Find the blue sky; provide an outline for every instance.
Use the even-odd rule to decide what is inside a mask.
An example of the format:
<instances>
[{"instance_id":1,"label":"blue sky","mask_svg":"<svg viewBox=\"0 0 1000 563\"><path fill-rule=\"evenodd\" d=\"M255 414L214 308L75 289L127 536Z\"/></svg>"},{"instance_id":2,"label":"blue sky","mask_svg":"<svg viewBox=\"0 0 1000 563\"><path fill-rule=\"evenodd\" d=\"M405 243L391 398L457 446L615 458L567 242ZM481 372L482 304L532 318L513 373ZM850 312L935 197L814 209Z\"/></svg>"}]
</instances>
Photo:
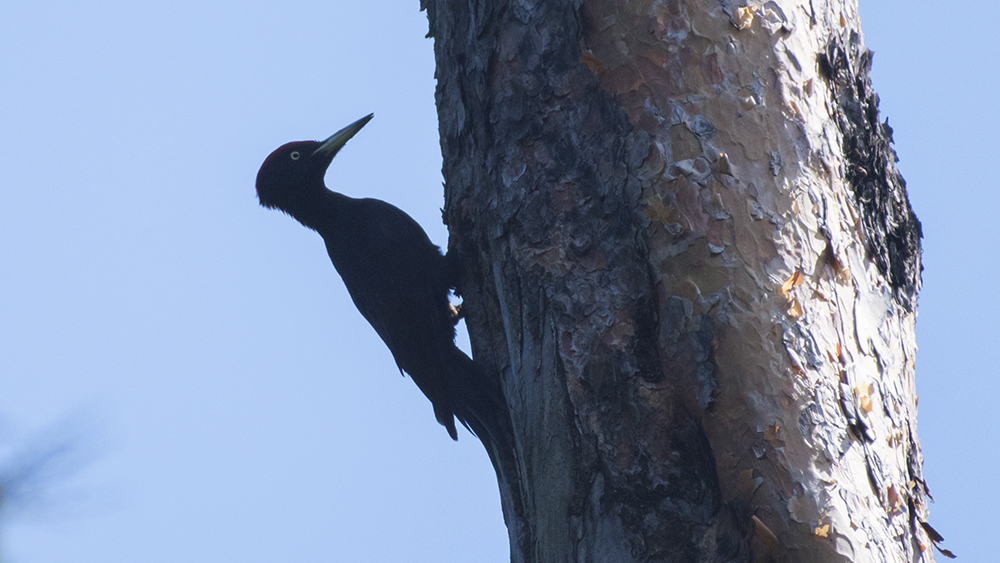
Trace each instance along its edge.
<instances>
[{"instance_id":1,"label":"blue sky","mask_svg":"<svg viewBox=\"0 0 1000 563\"><path fill-rule=\"evenodd\" d=\"M340 192L389 200L414 216L438 244L446 244L434 98L433 55L425 17L413 2L58 2L6 0L0 5L0 167L0 464L32 456L24 447L70 440L78 450L40 492L0 510L0 550L5 562L325 561L507 561L506 537L492 468L475 440L466 435L453 444L413 384L399 377L388 353L354 308L324 252L321 239L285 216L258 207L252 188L256 172L266 154L286 141L323 137L371 111L376 117L335 160L328 183ZM993 57L998 47L986 2L967 2L948 9L927 1L878 0L861 6L866 42L876 53L873 78L890 121L914 206L924 225L925 270L918 325L919 432L934 504L931 521L965 561L985 561L993 555L993 508L1000 503L996 479L998 370L990 358L998 342L994 216L1000 203L991 165L1000 144Z\"/></svg>"}]
</instances>

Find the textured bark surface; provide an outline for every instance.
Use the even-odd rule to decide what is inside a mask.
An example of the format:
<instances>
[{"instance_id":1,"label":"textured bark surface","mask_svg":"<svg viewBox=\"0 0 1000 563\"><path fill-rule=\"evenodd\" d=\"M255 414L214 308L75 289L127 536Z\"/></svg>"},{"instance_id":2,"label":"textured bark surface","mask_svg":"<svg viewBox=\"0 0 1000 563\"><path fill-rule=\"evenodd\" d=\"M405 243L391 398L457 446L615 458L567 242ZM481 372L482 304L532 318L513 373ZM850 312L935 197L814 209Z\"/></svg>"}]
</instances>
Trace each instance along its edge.
<instances>
[{"instance_id":1,"label":"textured bark surface","mask_svg":"<svg viewBox=\"0 0 1000 563\"><path fill-rule=\"evenodd\" d=\"M863 46L854 2L721 2L716 0L568 1L542 0L445 2L426 2L438 65L437 91L451 251L464 257L463 294L476 361L499 378L508 401L515 442L509 451L494 453L514 561L914 561L930 558L916 421L913 324L920 269L919 227L894 164L890 129L878 121L877 99L867 78L871 55Z\"/></svg>"}]
</instances>

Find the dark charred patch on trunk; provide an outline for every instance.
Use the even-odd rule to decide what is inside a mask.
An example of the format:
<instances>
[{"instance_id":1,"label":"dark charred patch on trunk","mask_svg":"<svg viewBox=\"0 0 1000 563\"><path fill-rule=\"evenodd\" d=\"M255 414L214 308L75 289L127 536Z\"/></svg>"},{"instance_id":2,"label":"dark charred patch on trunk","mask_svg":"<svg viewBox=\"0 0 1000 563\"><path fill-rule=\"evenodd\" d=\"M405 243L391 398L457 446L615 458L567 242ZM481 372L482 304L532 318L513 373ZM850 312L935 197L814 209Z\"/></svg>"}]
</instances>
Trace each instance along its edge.
<instances>
[{"instance_id":1,"label":"dark charred patch on trunk","mask_svg":"<svg viewBox=\"0 0 1000 563\"><path fill-rule=\"evenodd\" d=\"M846 169L844 173L860 213L867 252L894 291L896 299L908 310L914 309L921 280L921 225L913 211L908 199L905 182L895 166L898 158L892 146L892 128L879 120L879 99L872 87L870 76L873 53L861 46L858 36L853 31L847 45L834 39L818 57L819 69L828 82L836 105L835 118L842 135Z\"/></svg>"}]
</instances>

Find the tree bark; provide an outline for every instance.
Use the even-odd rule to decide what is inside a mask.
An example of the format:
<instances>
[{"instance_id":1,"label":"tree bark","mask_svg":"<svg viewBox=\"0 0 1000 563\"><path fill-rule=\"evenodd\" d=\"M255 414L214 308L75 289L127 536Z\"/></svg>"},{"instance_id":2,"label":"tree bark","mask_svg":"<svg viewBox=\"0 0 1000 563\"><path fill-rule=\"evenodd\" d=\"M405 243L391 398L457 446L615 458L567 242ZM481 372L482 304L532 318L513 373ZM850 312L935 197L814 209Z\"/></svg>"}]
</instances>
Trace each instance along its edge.
<instances>
[{"instance_id":1,"label":"tree bark","mask_svg":"<svg viewBox=\"0 0 1000 563\"><path fill-rule=\"evenodd\" d=\"M854 0L761 2L706 0L573 1L551 0L426 1L437 61L437 99L446 184L445 219L452 233L448 251L463 258L462 295L476 361L498 379L507 400L513 442L493 450L514 562L595 561L912 561L932 559L916 424L914 309L920 282L920 228L895 165L889 126L880 122Z\"/></svg>"}]
</instances>

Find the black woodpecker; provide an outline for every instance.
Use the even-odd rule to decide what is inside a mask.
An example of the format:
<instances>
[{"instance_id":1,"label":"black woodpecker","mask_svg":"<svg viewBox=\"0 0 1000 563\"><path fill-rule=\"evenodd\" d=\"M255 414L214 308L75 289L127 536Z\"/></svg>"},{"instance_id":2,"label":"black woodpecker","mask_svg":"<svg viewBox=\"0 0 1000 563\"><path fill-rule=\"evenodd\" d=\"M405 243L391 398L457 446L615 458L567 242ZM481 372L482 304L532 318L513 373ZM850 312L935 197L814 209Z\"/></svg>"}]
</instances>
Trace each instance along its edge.
<instances>
[{"instance_id":1,"label":"black woodpecker","mask_svg":"<svg viewBox=\"0 0 1000 563\"><path fill-rule=\"evenodd\" d=\"M489 433L490 418L499 415L499 390L464 352L456 347L453 311L449 303L449 292L454 285L448 262L417 222L397 207L377 199L355 199L327 189L324 182L325 172L339 150L373 118L371 114L340 130L324 141L291 142L280 147L267 157L257 174L256 189L261 206L281 210L321 235L334 266L342 278L355 305L388 347L400 371L408 374L433 405L435 416L453 439L458 439L453 416L484 439L483 432Z\"/></svg>"}]
</instances>

